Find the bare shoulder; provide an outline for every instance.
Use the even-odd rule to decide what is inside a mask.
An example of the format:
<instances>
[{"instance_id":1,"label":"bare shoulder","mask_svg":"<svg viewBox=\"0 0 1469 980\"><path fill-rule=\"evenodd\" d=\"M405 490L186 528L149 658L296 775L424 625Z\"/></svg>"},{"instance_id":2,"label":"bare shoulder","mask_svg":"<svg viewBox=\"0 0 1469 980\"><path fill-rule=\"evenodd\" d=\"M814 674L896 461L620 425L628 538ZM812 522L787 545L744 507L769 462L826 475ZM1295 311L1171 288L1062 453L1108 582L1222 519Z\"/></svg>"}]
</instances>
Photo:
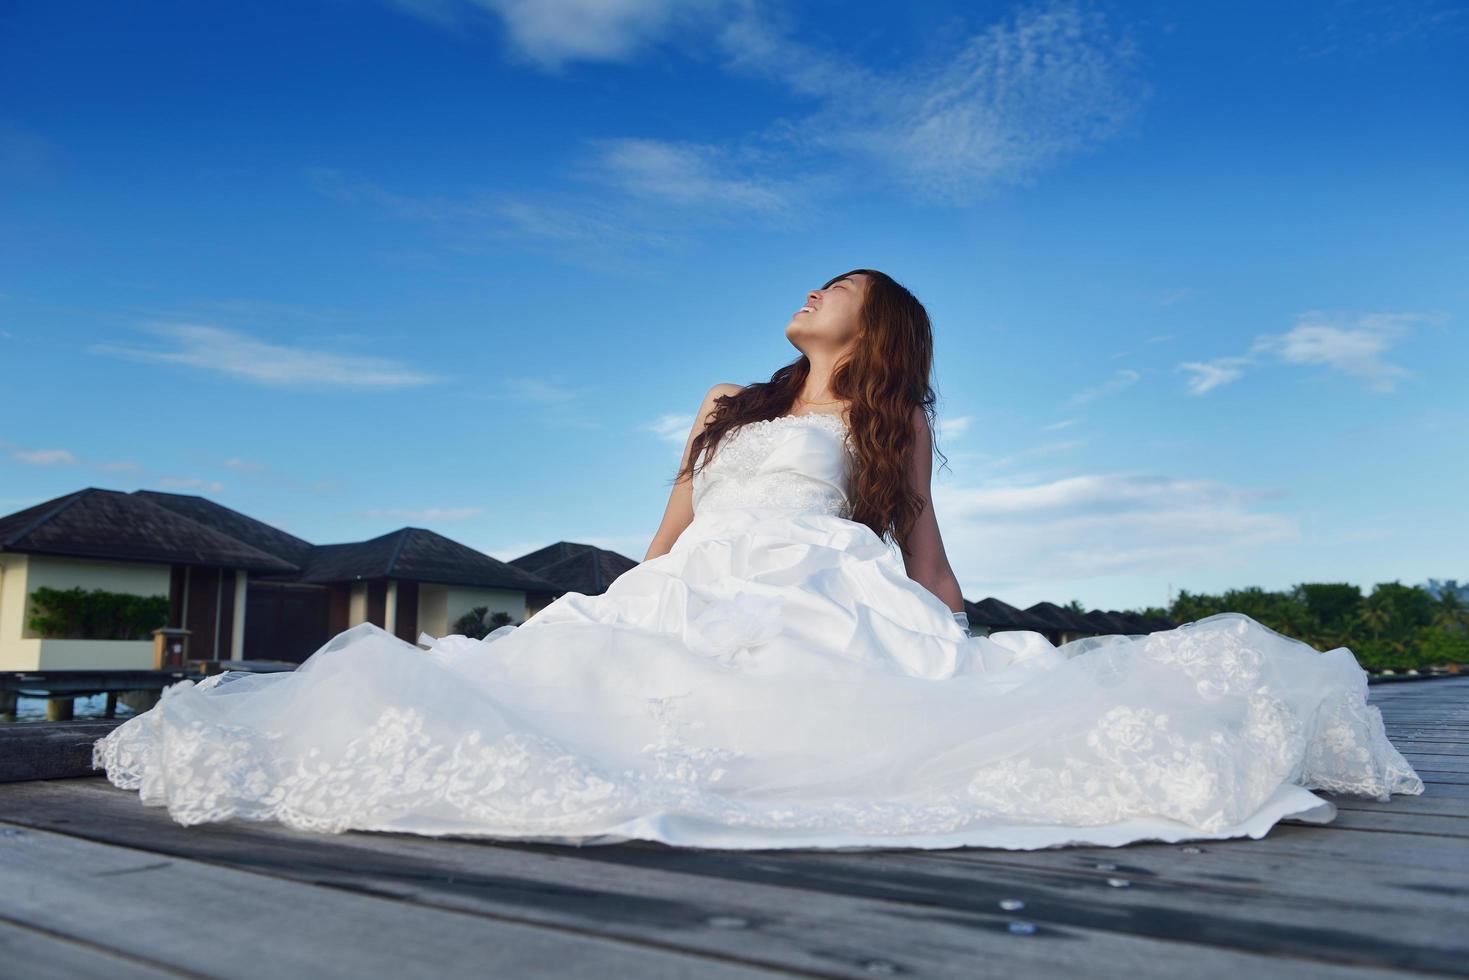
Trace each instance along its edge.
<instances>
[{"instance_id":1,"label":"bare shoulder","mask_svg":"<svg viewBox=\"0 0 1469 980\"><path fill-rule=\"evenodd\" d=\"M726 396L731 396L743 390L743 386L731 383L719 383L712 386L706 393L702 402L698 418L695 421L694 432L701 431L706 425L709 417L715 410L719 399Z\"/></svg>"}]
</instances>

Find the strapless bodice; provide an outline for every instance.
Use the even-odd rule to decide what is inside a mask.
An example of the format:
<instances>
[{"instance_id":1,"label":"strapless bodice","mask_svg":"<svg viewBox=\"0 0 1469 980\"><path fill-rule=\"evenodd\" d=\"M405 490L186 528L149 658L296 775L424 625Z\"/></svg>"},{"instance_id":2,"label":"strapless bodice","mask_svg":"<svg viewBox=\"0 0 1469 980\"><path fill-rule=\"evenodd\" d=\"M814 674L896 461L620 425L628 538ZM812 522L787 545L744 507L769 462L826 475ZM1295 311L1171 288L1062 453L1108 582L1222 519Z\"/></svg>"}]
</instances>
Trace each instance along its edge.
<instances>
[{"instance_id":1,"label":"strapless bodice","mask_svg":"<svg viewBox=\"0 0 1469 980\"><path fill-rule=\"evenodd\" d=\"M846 517L851 513L849 496L852 464L848 428L840 416L824 413L805 413L749 422L727 432L705 467L695 471L692 484L692 503L696 514L735 508L756 507L781 508Z\"/></svg>"}]
</instances>

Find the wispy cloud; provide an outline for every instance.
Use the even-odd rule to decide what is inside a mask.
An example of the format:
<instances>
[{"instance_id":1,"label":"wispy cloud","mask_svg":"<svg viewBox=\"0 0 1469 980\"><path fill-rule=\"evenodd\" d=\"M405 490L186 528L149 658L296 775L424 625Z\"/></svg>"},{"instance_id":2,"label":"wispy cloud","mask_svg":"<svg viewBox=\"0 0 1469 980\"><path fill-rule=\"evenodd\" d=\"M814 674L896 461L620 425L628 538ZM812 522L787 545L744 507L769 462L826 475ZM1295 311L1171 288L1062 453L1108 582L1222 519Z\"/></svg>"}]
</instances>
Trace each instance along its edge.
<instances>
[{"instance_id":1,"label":"wispy cloud","mask_svg":"<svg viewBox=\"0 0 1469 980\"><path fill-rule=\"evenodd\" d=\"M572 169L576 176L613 187L633 197L682 207L715 208L744 215L751 213L790 214L801 185L800 181L774 179L742 158L738 150L706 144L682 143L644 138L595 139L588 142L592 157L587 163Z\"/></svg>"},{"instance_id":2,"label":"wispy cloud","mask_svg":"<svg viewBox=\"0 0 1469 980\"><path fill-rule=\"evenodd\" d=\"M938 437L942 439L959 436L968 431L974 420L971 416L942 417L938 419L939 424Z\"/></svg>"},{"instance_id":3,"label":"wispy cloud","mask_svg":"<svg viewBox=\"0 0 1469 980\"><path fill-rule=\"evenodd\" d=\"M595 268L628 268L643 251L668 248L681 240L665 215L655 209L630 207L637 199L610 199L604 190L589 196L554 190L514 191L501 188L473 189L451 196L415 195L393 191L370 179L349 175L333 167L311 166L303 170L306 181L320 194L343 205L369 209L392 219L417 224L455 251L473 253L509 243ZM569 165L569 176L585 177L594 164Z\"/></svg>"},{"instance_id":4,"label":"wispy cloud","mask_svg":"<svg viewBox=\"0 0 1469 980\"><path fill-rule=\"evenodd\" d=\"M1348 321L1316 310L1297 315L1297 324L1283 334L1258 334L1246 356L1216 358L1212 360L1181 362L1176 369L1192 373L1187 390L1197 396L1239 379L1263 358L1290 365L1325 367L1359 380L1371 391L1383 393L1392 392L1400 381L1413 376L1411 371L1387 359L1390 352L1410 335L1412 323L1445 321L1443 314L1397 313L1372 313Z\"/></svg>"},{"instance_id":5,"label":"wispy cloud","mask_svg":"<svg viewBox=\"0 0 1469 980\"><path fill-rule=\"evenodd\" d=\"M672 443L684 444L694 423L694 415L671 413L660 416L643 428L656 434L661 440Z\"/></svg>"},{"instance_id":6,"label":"wispy cloud","mask_svg":"<svg viewBox=\"0 0 1469 980\"><path fill-rule=\"evenodd\" d=\"M49 448L32 450L16 449L11 450L11 457L25 465L42 467L86 465L105 472L135 472L142 469L141 465L133 461L124 460L104 461L95 461L81 458L69 450L61 448Z\"/></svg>"},{"instance_id":7,"label":"wispy cloud","mask_svg":"<svg viewBox=\"0 0 1469 980\"><path fill-rule=\"evenodd\" d=\"M1249 362L1249 358L1233 357L1227 357L1205 362L1182 362L1177 369L1191 372L1194 376L1188 380L1188 386L1191 394L1199 395L1236 380L1245 374L1244 368Z\"/></svg>"},{"instance_id":8,"label":"wispy cloud","mask_svg":"<svg viewBox=\"0 0 1469 980\"><path fill-rule=\"evenodd\" d=\"M1141 377L1140 372L1130 369L1117 369L1108 380L1081 390L1073 394L1064 404L1069 407L1079 406L1125 389L1136 383Z\"/></svg>"},{"instance_id":9,"label":"wispy cloud","mask_svg":"<svg viewBox=\"0 0 1469 980\"><path fill-rule=\"evenodd\" d=\"M804 120L773 127L803 152L824 151L867 164L877 163L916 198L935 203L964 204L987 196L1000 184L1032 184L1040 172L1065 157L1083 152L1120 133L1151 92L1134 74L1138 52L1127 31L1114 29L1099 12L1065 0L1019 4L1007 18L968 36L940 54L894 71L879 71L852 62L835 46L803 43L752 4L723 25L717 40L731 70L772 78L796 95L816 100L820 109Z\"/></svg>"},{"instance_id":10,"label":"wispy cloud","mask_svg":"<svg viewBox=\"0 0 1469 980\"><path fill-rule=\"evenodd\" d=\"M997 467L1008 466L1018 461L1028 460L1038 456L1045 456L1059 454L1086 446L1085 440L1070 440L1068 441L1045 443L1027 447L994 459L990 465Z\"/></svg>"},{"instance_id":11,"label":"wispy cloud","mask_svg":"<svg viewBox=\"0 0 1469 980\"><path fill-rule=\"evenodd\" d=\"M956 572L969 589L1009 588L1110 575L1158 572L1228 564L1269 543L1300 538L1295 518L1261 509L1262 504L1281 496L1280 491L1243 489L1220 481L1134 473L1095 473L1044 481L993 482L970 488L935 487L935 509L944 528L946 549L956 562Z\"/></svg>"},{"instance_id":12,"label":"wispy cloud","mask_svg":"<svg viewBox=\"0 0 1469 980\"><path fill-rule=\"evenodd\" d=\"M156 485L161 488L175 490L194 490L206 493L222 493L225 485L220 481L191 477L163 477L156 480Z\"/></svg>"},{"instance_id":13,"label":"wispy cloud","mask_svg":"<svg viewBox=\"0 0 1469 980\"><path fill-rule=\"evenodd\" d=\"M512 377L497 380L504 387L506 396L526 401L541 403L560 403L575 400L579 395L578 391L541 378L525 377Z\"/></svg>"},{"instance_id":14,"label":"wispy cloud","mask_svg":"<svg viewBox=\"0 0 1469 980\"><path fill-rule=\"evenodd\" d=\"M1408 370L1385 359L1386 354L1409 334L1409 325L1423 316L1411 313L1375 313L1358 318L1352 326L1331 322L1327 315L1318 311L1312 311L1299 316L1297 325L1283 335L1261 335L1254 343L1250 353L1269 353L1288 363L1302 365L1322 365L1362 380L1370 391L1391 392L1401 380L1412 375Z\"/></svg>"},{"instance_id":15,"label":"wispy cloud","mask_svg":"<svg viewBox=\"0 0 1469 980\"><path fill-rule=\"evenodd\" d=\"M1371 3L1335 2L1314 8L1315 15L1305 21L1305 31L1294 38L1299 45L1299 54L1304 59L1322 58L1331 55L1358 55L1417 42L1462 38L1469 33L1469 14L1458 0L1381 0Z\"/></svg>"},{"instance_id":16,"label":"wispy cloud","mask_svg":"<svg viewBox=\"0 0 1469 980\"><path fill-rule=\"evenodd\" d=\"M470 13L486 12L498 15L503 22L510 58L556 74L575 61L628 63L658 45L676 38L681 32L706 29L709 18L730 5L726 0L467 0L458 4L443 0L390 0L392 5L432 23L447 27L463 28Z\"/></svg>"},{"instance_id":17,"label":"wispy cloud","mask_svg":"<svg viewBox=\"0 0 1469 980\"><path fill-rule=\"evenodd\" d=\"M225 468L241 472L257 472L265 468L265 464L255 461L234 457L224 460L222 464Z\"/></svg>"},{"instance_id":18,"label":"wispy cloud","mask_svg":"<svg viewBox=\"0 0 1469 980\"><path fill-rule=\"evenodd\" d=\"M874 173L920 200L940 204L968 203L987 196L1000 186L1031 184L1043 170L1070 156L1087 151L1122 132L1152 92L1137 76L1139 52L1128 28L1113 26L1100 11L1074 0L1037 0L1019 5L1004 19L957 36L941 50L897 68L879 70L856 62L835 45L805 41L789 12L758 0L467 0L461 4L398 0L397 6L434 23L463 25L456 12L487 12L500 17L515 59L557 74L574 61L625 63L665 42L700 58L709 47L730 74L771 82L815 107L804 118L774 117L744 137L713 145L633 139L597 143L608 163L606 182L639 195L666 194L686 201L750 202L755 214L780 210L789 198L767 175L829 171L833 192Z\"/></svg>"},{"instance_id":19,"label":"wispy cloud","mask_svg":"<svg viewBox=\"0 0 1469 980\"><path fill-rule=\"evenodd\" d=\"M1056 431L1070 427L1078 423L1081 420L1077 418L1070 418L1045 425L1043 428L1048 431Z\"/></svg>"},{"instance_id":20,"label":"wispy cloud","mask_svg":"<svg viewBox=\"0 0 1469 980\"><path fill-rule=\"evenodd\" d=\"M155 323L140 327L165 342L163 346L152 347L112 344L91 345L88 352L142 362L178 364L235 378L239 380L276 387L345 388L385 389L426 385L441 380L437 376L411 368L392 359L275 343L261 340L235 330L208 325L176 323Z\"/></svg>"},{"instance_id":21,"label":"wispy cloud","mask_svg":"<svg viewBox=\"0 0 1469 980\"><path fill-rule=\"evenodd\" d=\"M42 449L38 450L18 450L12 452L12 456L19 461L28 465L37 466L54 466L75 465L80 462L70 451L63 449Z\"/></svg>"}]
</instances>

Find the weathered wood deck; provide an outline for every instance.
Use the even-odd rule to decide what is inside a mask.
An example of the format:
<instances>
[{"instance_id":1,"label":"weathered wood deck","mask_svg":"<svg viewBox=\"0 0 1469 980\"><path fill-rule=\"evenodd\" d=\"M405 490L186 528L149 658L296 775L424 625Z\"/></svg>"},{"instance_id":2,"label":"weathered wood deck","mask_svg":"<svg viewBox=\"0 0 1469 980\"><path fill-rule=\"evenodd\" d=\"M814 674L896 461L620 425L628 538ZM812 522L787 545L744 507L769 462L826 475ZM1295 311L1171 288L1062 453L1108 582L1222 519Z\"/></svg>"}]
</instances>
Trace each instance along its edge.
<instances>
[{"instance_id":1,"label":"weathered wood deck","mask_svg":"<svg viewBox=\"0 0 1469 980\"><path fill-rule=\"evenodd\" d=\"M1372 685L1392 738L1428 783L1425 794L1384 803L1333 796L1341 811L1330 826L1280 823L1264 839L1032 851L724 852L639 843L579 848L368 833L318 836L267 823L236 822L183 827L97 776L0 783L0 977L576 976L593 977L914 976L1230 977L1399 976L1410 973L1469 974L1469 677Z\"/></svg>"}]
</instances>

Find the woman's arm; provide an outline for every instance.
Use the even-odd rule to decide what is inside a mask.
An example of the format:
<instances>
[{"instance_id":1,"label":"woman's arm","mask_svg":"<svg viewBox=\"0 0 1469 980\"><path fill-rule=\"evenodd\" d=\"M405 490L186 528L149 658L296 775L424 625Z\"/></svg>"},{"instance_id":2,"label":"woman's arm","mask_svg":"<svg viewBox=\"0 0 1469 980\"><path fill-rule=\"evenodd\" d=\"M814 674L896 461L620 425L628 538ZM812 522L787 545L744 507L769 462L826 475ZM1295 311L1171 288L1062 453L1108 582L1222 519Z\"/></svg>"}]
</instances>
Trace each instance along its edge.
<instances>
[{"instance_id":1,"label":"woman's arm","mask_svg":"<svg viewBox=\"0 0 1469 980\"><path fill-rule=\"evenodd\" d=\"M652 540L643 561L649 560L667 553L679 536L688 526L693 518L691 477L682 477L674 484L660 525ZM729 383L720 383L710 388L704 397L685 443L679 466L680 471L688 461L692 443L696 435L704 429L719 397L742 391L742 386Z\"/></svg>"},{"instance_id":2,"label":"woman's arm","mask_svg":"<svg viewBox=\"0 0 1469 980\"><path fill-rule=\"evenodd\" d=\"M904 558L906 571L910 578L927 588L947 605L952 612L965 612L965 607L959 585L946 556L931 500L932 449L932 435L923 406L916 406L913 414L914 444L909 470L911 487L923 497L923 508L916 521L908 542L909 551Z\"/></svg>"}]
</instances>

